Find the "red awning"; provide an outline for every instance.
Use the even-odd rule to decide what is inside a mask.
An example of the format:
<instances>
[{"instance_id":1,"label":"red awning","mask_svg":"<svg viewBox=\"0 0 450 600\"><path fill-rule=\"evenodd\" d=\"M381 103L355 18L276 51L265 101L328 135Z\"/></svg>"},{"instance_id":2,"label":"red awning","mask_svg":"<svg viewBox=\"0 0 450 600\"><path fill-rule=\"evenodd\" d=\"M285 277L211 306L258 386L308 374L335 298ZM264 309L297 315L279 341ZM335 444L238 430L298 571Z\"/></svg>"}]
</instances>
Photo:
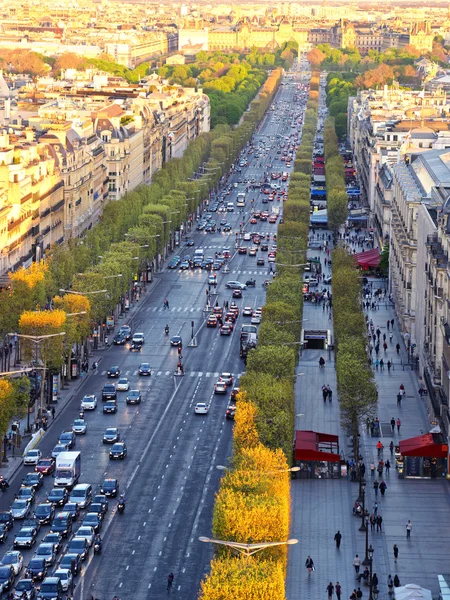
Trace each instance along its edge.
<instances>
[{"instance_id":1,"label":"red awning","mask_svg":"<svg viewBox=\"0 0 450 600\"><path fill-rule=\"evenodd\" d=\"M423 435L411 438L405 440L401 440L399 444L400 448L400 452L402 456L428 457L437 458L446 458L448 453L448 446L443 435L441 434L429 433Z\"/></svg>"},{"instance_id":2,"label":"red awning","mask_svg":"<svg viewBox=\"0 0 450 600\"><path fill-rule=\"evenodd\" d=\"M310 431L296 431L295 438L294 455L294 459L300 461L313 461L340 462L341 458L339 452L338 436L334 435Z\"/></svg>"},{"instance_id":3,"label":"red awning","mask_svg":"<svg viewBox=\"0 0 450 600\"><path fill-rule=\"evenodd\" d=\"M374 248L374 249L367 251L354 254L354 257L360 267L361 266L365 270L369 268L378 266L380 261L380 253L378 248Z\"/></svg>"}]
</instances>

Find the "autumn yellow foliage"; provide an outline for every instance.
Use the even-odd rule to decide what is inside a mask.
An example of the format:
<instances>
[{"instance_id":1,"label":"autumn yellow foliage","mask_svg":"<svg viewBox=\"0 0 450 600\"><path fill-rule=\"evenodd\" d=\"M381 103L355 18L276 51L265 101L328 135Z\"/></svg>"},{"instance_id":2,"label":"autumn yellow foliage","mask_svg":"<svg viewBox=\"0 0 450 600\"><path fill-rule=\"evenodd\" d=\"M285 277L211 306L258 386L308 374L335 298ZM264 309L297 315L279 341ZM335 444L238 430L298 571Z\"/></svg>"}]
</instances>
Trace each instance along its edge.
<instances>
[{"instance_id":1,"label":"autumn yellow foliage","mask_svg":"<svg viewBox=\"0 0 450 600\"><path fill-rule=\"evenodd\" d=\"M77 294L67 294L62 297L60 296L55 296L53 300L55 308L60 309L70 314L82 312L86 312L87 316L89 316L90 308L90 303L89 299L85 296Z\"/></svg>"},{"instance_id":2,"label":"autumn yellow foliage","mask_svg":"<svg viewBox=\"0 0 450 600\"><path fill-rule=\"evenodd\" d=\"M8 273L9 279L13 282L20 282L24 283L31 289L35 287L38 283L43 281L45 277L48 270L48 264L42 261L38 263L36 262L32 263L30 267L26 268L22 268L15 272Z\"/></svg>"},{"instance_id":3,"label":"autumn yellow foliage","mask_svg":"<svg viewBox=\"0 0 450 600\"><path fill-rule=\"evenodd\" d=\"M11 383L8 380L4 379L0 379L0 411L2 403L6 401L13 390Z\"/></svg>"},{"instance_id":4,"label":"autumn yellow foliage","mask_svg":"<svg viewBox=\"0 0 450 600\"><path fill-rule=\"evenodd\" d=\"M201 586L200 600L285 600L285 595L283 570L280 564L274 561L255 560L251 558L241 557L236 558L228 557L222 557L213 561L211 565L211 572Z\"/></svg>"},{"instance_id":5,"label":"autumn yellow foliage","mask_svg":"<svg viewBox=\"0 0 450 600\"><path fill-rule=\"evenodd\" d=\"M235 418L234 439L234 446L237 451L242 447L252 447L259 443L259 439L255 423L255 418L257 414L257 408L254 403L245 400L246 396L240 393L240 398L237 403L237 409Z\"/></svg>"},{"instance_id":6,"label":"autumn yellow foliage","mask_svg":"<svg viewBox=\"0 0 450 600\"><path fill-rule=\"evenodd\" d=\"M19 327L21 332L31 335L43 335L55 333L61 330L66 320L66 312L61 310L45 311L24 311L21 315L19 321Z\"/></svg>"}]
</instances>

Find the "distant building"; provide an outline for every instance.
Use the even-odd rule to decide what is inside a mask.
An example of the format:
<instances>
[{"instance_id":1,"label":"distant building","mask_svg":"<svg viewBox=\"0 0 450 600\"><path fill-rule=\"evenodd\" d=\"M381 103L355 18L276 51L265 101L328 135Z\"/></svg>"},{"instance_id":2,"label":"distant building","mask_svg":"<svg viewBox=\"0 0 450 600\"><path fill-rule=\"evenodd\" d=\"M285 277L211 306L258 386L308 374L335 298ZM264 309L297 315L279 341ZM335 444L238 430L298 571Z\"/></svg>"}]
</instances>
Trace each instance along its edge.
<instances>
[{"instance_id":1,"label":"distant building","mask_svg":"<svg viewBox=\"0 0 450 600\"><path fill-rule=\"evenodd\" d=\"M186 62L185 56L181 54L176 54L171 56L170 56L166 59L165 63L168 65L184 65Z\"/></svg>"}]
</instances>

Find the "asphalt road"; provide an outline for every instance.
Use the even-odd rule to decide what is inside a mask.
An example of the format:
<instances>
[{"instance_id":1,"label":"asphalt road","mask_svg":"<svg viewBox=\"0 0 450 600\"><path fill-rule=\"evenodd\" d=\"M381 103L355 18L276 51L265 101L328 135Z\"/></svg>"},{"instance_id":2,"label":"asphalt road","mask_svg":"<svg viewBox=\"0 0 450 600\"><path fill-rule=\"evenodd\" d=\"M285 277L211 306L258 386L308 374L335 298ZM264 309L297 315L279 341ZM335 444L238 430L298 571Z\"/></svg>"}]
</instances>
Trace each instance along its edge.
<instances>
[{"instance_id":1,"label":"asphalt road","mask_svg":"<svg viewBox=\"0 0 450 600\"><path fill-rule=\"evenodd\" d=\"M87 435L77 437L76 449L81 451L82 469L80 482L89 482L97 492L105 477L117 477L127 500L125 514L117 515L113 499L101 532L104 544L101 556L90 555L83 567L82 575L76 578L75 598L85 600L91 595L102 600L110 600L115 594L121 599L165 598L168 572L175 574L173 593L182 598L196 598L201 578L208 572L213 548L198 541L199 535L210 535L213 505L221 474L216 465L226 465L231 452L233 423L224 419L228 396L214 396L213 386L221 371L233 372L235 386L246 366L239 356L239 332L242 323L250 320L240 315L231 336L220 336L218 329L207 329L205 307L208 272L203 271L166 270L157 275L157 283L150 294L143 294L141 306L132 323L133 331L144 331L146 341L141 353L132 353L124 346L113 346L103 353L98 373L89 377L80 391L80 401L84 394L97 394L99 401L98 410L84 413L88 424ZM262 306L265 298L264 280L270 278L266 252L257 251L266 258L265 267L256 267L257 257L235 254L234 243L239 224L250 219L250 199L255 198L255 208L270 210L273 203L261 204L263 193L248 191L245 213L227 213L234 230L230 234L193 232L195 246L176 248L176 254L192 256L196 248L203 247L207 258L228 245L232 252L229 274L217 271L219 305L231 300L231 292L225 288L226 281L256 279L256 287L245 290L237 306ZM230 177L229 183L253 177L261 179L265 171L289 171L277 153L281 137L292 134L291 120L278 111L268 112L255 137L255 141L272 138L272 149L262 158L256 159L249 154L249 166ZM140 388L143 400L140 406L126 406L126 393L118 392L119 411L114 415L102 415L101 389L106 380L106 368L118 364L123 376L129 377L131 388ZM123 461L109 461L109 446L102 445L102 436L107 426L118 426L128 448L128 457ZM183 337L184 377L175 377L178 350L170 347L169 338L177 333ZM8 492L0 498L0 510L8 509L23 476L33 468L22 467ZM79 402L76 398L59 417L60 430L69 429L79 412ZM292 106L295 85L286 84L279 89L276 100L288 111ZM258 221L257 225L247 225L246 230L274 234L278 225ZM56 432L49 433L38 446L48 456L56 442ZM138 369L140 362L150 362L152 369L151 378L138 377ZM210 404L209 414L201 417L193 413L196 401ZM43 501L52 486L51 478L46 478L45 484L38 493L36 503ZM198 347L188 348L191 335L191 321L194 321ZM237 192L246 188L240 183L226 199L235 202ZM24 565L28 564L34 550L24 550ZM12 545L13 532L10 532L4 551ZM162 310L165 297L169 300L170 310ZM166 322L170 328L170 337L163 332ZM218 223L225 215L218 213L213 215ZM296 113L304 109L303 104L297 103ZM40 531L44 536L49 528L45 525ZM20 528L20 521L14 527L14 533Z\"/></svg>"}]
</instances>

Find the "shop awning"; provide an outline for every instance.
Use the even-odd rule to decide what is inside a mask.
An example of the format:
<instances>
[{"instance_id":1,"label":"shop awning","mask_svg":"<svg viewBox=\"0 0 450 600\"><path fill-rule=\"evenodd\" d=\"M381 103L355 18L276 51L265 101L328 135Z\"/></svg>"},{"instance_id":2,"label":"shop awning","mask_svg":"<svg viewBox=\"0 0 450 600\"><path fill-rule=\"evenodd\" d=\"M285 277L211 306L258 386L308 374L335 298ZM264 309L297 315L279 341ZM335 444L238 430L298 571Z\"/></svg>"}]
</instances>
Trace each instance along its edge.
<instances>
[{"instance_id":1,"label":"shop awning","mask_svg":"<svg viewBox=\"0 0 450 600\"><path fill-rule=\"evenodd\" d=\"M441 433L428 433L423 435L411 438L405 440L401 440L399 444L400 448L400 454L403 456L428 457L433 458L446 458L448 453L448 446L444 437Z\"/></svg>"},{"instance_id":2,"label":"shop awning","mask_svg":"<svg viewBox=\"0 0 450 600\"><path fill-rule=\"evenodd\" d=\"M367 251L354 254L354 257L360 267L361 266L364 270L369 268L378 266L380 259L380 253L378 248L374 248L374 249Z\"/></svg>"},{"instance_id":3,"label":"shop awning","mask_svg":"<svg viewBox=\"0 0 450 600\"><path fill-rule=\"evenodd\" d=\"M340 462L341 458L339 452L338 436L330 434L316 432L310 431L296 431L295 438L294 455L294 459L300 461L313 461Z\"/></svg>"},{"instance_id":4,"label":"shop awning","mask_svg":"<svg viewBox=\"0 0 450 600\"><path fill-rule=\"evenodd\" d=\"M325 209L321 209L323 210L318 210L313 212L310 217L310 222L311 224L322 225L326 225L327 223L327 210Z\"/></svg>"}]
</instances>

